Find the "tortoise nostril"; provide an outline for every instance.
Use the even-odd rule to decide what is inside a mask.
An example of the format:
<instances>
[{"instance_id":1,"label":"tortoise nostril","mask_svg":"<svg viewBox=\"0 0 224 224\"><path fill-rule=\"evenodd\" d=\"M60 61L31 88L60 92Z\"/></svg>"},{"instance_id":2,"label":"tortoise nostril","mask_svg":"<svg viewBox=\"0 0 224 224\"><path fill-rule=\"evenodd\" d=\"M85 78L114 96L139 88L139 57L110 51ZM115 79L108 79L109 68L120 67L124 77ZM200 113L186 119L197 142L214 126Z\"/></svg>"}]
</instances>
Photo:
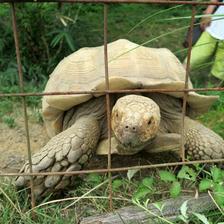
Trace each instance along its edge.
<instances>
[{"instance_id":1,"label":"tortoise nostril","mask_svg":"<svg viewBox=\"0 0 224 224\"><path fill-rule=\"evenodd\" d=\"M137 127L136 126L132 126L126 125L125 128L126 131L134 131L134 133L137 129Z\"/></svg>"}]
</instances>

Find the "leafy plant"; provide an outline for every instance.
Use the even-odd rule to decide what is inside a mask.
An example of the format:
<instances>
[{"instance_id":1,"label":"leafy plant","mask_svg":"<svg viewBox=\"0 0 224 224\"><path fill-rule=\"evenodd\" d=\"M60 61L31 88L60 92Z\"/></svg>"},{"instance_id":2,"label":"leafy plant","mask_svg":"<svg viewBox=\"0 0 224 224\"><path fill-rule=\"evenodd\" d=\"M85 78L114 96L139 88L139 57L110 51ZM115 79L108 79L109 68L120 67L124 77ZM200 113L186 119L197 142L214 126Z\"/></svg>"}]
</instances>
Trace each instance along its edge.
<instances>
[{"instance_id":1,"label":"leafy plant","mask_svg":"<svg viewBox=\"0 0 224 224\"><path fill-rule=\"evenodd\" d=\"M219 168L215 166L214 165L211 169L211 173L208 174L207 177L201 180L199 186L199 191L202 191L200 192L211 190L213 193L215 201L219 204L218 205L224 208L224 171Z\"/></svg>"},{"instance_id":2,"label":"leafy plant","mask_svg":"<svg viewBox=\"0 0 224 224\"><path fill-rule=\"evenodd\" d=\"M98 174L92 173L94 174L89 174L86 179L87 183L91 185L91 186L95 186L101 183L103 180L102 176Z\"/></svg>"},{"instance_id":3,"label":"leafy plant","mask_svg":"<svg viewBox=\"0 0 224 224\"><path fill-rule=\"evenodd\" d=\"M171 197L176 197L180 194L181 190L181 186L174 174L168 171L164 170L165 171L160 171L159 173L161 180L171 184L170 187L170 191L169 189Z\"/></svg>"},{"instance_id":4,"label":"leafy plant","mask_svg":"<svg viewBox=\"0 0 224 224\"><path fill-rule=\"evenodd\" d=\"M140 182L138 187L136 191L134 193L133 198L137 200L142 199L144 199L155 192L154 183L154 179L151 177L147 177L145 178Z\"/></svg>"},{"instance_id":5,"label":"leafy plant","mask_svg":"<svg viewBox=\"0 0 224 224\"><path fill-rule=\"evenodd\" d=\"M13 112L13 102L8 99L4 99L6 100L2 100L0 103L0 115L1 115L0 117L2 117L6 114Z\"/></svg>"},{"instance_id":6,"label":"leafy plant","mask_svg":"<svg viewBox=\"0 0 224 224\"><path fill-rule=\"evenodd\" d=\"M4 115L2 119L5 124L8 124L6 125L10 128L12 128L16 127L16 123L14 118L10 116L6 115L5 116Z\"/></svg>"},{"instance_id":7,"label":"leafy plant","mask_svg":"<svg viewBox=\"0 0 224 224\"><path fill-rule=\"evenodd\" d=\"M178 173L176 174L178 175L174 175L174 173L166 170L163 170L159 171L159 173L160 179L166 183L170 184L169 192L170 192L171 197L175 197L174 198L180 195L181 191L181 180L189 180L195 183L197 175L195 171L191 168L187 166L182 166L182 167Z\"/></svg>"},{"instance_id":8,"label":"leafy plant","mask_svg":"<svg viewBox=\"0 0 224 224\"><path fill-rule=\"evenodd\" d=\"M192 218L195 219L196 217L196 224L199 220L200 222L201 223L206 224L210 224L210 223L207 218L204 214L201 214L196 212L192 212L188 213L187 210L188 210L188 206L187 205L188 201L186 201L181 205L180 209L181 215L180 215L177 217L185 223L191 223Z\"/></svg>"},{"instance_id":9,"label":"leafy plant","mask_svg":"<svg viewBox=\"0 0 224 224\"><path fill-rule=\"evenodd\" d=\"M114 181L113 179L112 186L113 191L114 191L117 192L115 191L119 192L121 187L124 185L124 181L121 179L115 179Z\"/></svg>"}]
</instances>

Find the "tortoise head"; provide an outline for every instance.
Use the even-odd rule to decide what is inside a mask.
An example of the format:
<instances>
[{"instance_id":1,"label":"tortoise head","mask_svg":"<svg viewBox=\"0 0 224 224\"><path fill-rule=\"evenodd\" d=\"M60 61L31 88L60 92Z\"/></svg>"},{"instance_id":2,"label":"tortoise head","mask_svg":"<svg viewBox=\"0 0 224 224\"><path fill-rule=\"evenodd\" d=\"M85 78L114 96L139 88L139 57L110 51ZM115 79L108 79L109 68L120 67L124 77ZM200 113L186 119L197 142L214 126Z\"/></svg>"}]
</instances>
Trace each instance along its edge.
<instances>
[{"instance_id":1,"label":"tortoise head","mask_svg":"<svg viewBox=\"0 0 224 224\"><path fill-rule=\"evenodd\" d=\"M119 154L133 154L143 149L156 135L158 131L160 122L160 110L158 105L154 101L149 98L139 95L127 95L118 99L112 110L111 123L112 129L117 140L119 144L118 151Z\"/></svg>"}]
</instances>

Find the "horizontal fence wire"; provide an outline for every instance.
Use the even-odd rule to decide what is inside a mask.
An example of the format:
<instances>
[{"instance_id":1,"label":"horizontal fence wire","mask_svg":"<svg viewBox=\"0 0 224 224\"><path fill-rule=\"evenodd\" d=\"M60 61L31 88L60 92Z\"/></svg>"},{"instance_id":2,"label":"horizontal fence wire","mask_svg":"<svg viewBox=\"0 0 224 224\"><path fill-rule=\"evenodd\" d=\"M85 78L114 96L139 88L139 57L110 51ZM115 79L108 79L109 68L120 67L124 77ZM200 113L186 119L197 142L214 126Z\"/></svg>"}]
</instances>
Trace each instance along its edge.
<instances>
[{"instance_id":1,"label":"horizontal fence wire","mask_svg":"<svg viewBox=\"0 0 224 224\"><path fill-rule=\"evenodd\" d=\"M49 176L64 175L66 176L82 174L99 173L115 172L119 172L131 170L142 169L152 169L156 168L169 167L185 165L204 164L216 163L220 163L224 162L224 159L211 159L209 160L197 160L191 161L177 162L165 163L157 164L143 165L126 167L122 167L107 169L109 168L101 169L79 170L79 171L59 172L41 172L35 173L37 172L29 173L0 173L0 176Z\"/></svg>"},{"instance_id":2,"label":"horizontal fence wire","mask_svg":"<svg viewBox=\"0 0 224 224\"><path fill-rule=\"evenodd\" d=\"M33 1L27 0L0 0L0 3L11 3L12 9L13 27L13 31L15 39L16 50L18 69L18 73L21 80L20 84L23 87L23 82L22 78L20 56L19 49L18 32L16 26L16 20L14 3L22 3L26 2L35 3L46 3L53 2L57 3L61 2L66 3L104 3L104 52L105 74L105 84L106 82L105 90L74 91L60 92L24 92L23 88L21 88L19 93L0 93L0 97L22 97L24 100L24 111L25 127L27 131L27 146L30 168L30 173L0 173L0 176L45 176L49 175L53 176L58 175L64 175L68 176L73 175L93 173L108 173L109 181L109 199L110 209L113 209L112 200L112 183L111 172L119 172L137 169L146 169L167 167L185 165L207 163L215 163L224 162L224 159L197 160L195 161L185 161L185 152L183 144L183 140L182 141L180 148L182 156L182 162L177 162L157 164L143 165L126 167L112 168L111 165L111 143L110 139L111 135L110 115L110 94L117 93L137 93L160 92L164 93L175 92L183 92L183 101L182 120L183 130L184 128L184 118L186 111L186 100L189 92L221 91L224 91L224 87L206 88L188 88L189 63L191 52L191 48L193 24L195 13L195 6L200 5L224 5L224 3L189 1L176 1L154 0L37 0ZM192 12L190 28L191 39L190 40L190 47L188 53L188 61L185 79L185 84L183 88L179 89L172 88L168 89L160 88L153 88L116 90L110 89L109 82L108 66L107 43L107 12L109 3L138 3L161 4L169 4L192 5ZM74 95L77 94L89 94L93 95L102 94L106 95L107 121L108 125L109 146L108 164L106 169L98 169L84 170L65 172L42 172L38 173L32 172L32 165L31 152L29 144L29 130L27 124L28 120L26 112L26 104L25 97L34 96L42 96L49 95L47 96L64 95ZM31 196L33 193L33 182L31 177ZM32 207L35 207L35 198L32 196ZM183 139L184 131L181 135Z\"/></svg>"},{"instance_id":3,"label":"horizontal fence wire","mask_svg":"<svg viewBox=\"0 0 224 224\"><path fill-rule=\"evenodd\" d=\"M19 3L29 2L36 3L48 3L52 2L59 3L138 3L161 4L169 4L188 5L224 5L224 3L222 2L209 2L191 1L185 1L159 0L0 0L0 3L12 3L10 2Z\"/></svg>"},{"instance_id":4,"label":"horizontal fence wire","mask_svg":"<svg viewBox=\"0 0 224 224\"><path fill-rule=\"evenodd\" d=\"M196 92L219 91L224 91L224 87L217 87L213 88L200 88L184 89L186 88L180 89L175 89L155 88L147 89L148 88L140 89L136 89L112 90L100 90L80 91L52 92L32 92L24 93L26 92L20 93L0 93L0 97L11 97L30 96L42 96L49 95L47 96L64 95L71 95L86 94L90 94L92 95L97 94L95 95L101 94L105 94L110 93L108 94L119 93L142 93L157 92L157 93L161 92L165 93L174 92Z\"/></svg>"}]
</instances>

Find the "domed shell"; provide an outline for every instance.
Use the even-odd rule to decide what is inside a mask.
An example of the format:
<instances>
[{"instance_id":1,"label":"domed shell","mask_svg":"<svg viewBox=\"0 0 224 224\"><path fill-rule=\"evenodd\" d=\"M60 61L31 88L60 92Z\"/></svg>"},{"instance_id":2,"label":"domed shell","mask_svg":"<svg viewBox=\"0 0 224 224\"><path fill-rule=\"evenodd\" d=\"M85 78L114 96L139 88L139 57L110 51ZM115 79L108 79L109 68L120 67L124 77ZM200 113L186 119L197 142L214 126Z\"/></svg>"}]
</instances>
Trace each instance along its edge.
<instances>
[{"instance_id":1,"label":"domed shell","mask_svg":"<svg viewBox=\"0 0 224 224\"><path fill-rule=\"evenodd\" d=\"M108 64L110 89L129 89L146 88L179 89L184 88L185 71L182 65L176 57L170 50L163 48L150 48L139 45L124 39L121 39L108 44ZM57 66L51 75L45 89L45 92L59 92L78 91L101 90L105 90L104 46L83 48L64 58ZM61 131L63 114L67 110L96 96L89 94L77 94L75 95L64 95L44 96L42 101L43 113L43 118L46 124L47 131L50 137L54 136ZM216 96L208 96L200 95L194 92L189 92L187 100L192 112L199 114L207 111L210 106L217 98ZM178 98L183 96L183 92L169 92L168 94ZM193 87L189 80L189 88Z\"/></svg>"}]
</instances>

